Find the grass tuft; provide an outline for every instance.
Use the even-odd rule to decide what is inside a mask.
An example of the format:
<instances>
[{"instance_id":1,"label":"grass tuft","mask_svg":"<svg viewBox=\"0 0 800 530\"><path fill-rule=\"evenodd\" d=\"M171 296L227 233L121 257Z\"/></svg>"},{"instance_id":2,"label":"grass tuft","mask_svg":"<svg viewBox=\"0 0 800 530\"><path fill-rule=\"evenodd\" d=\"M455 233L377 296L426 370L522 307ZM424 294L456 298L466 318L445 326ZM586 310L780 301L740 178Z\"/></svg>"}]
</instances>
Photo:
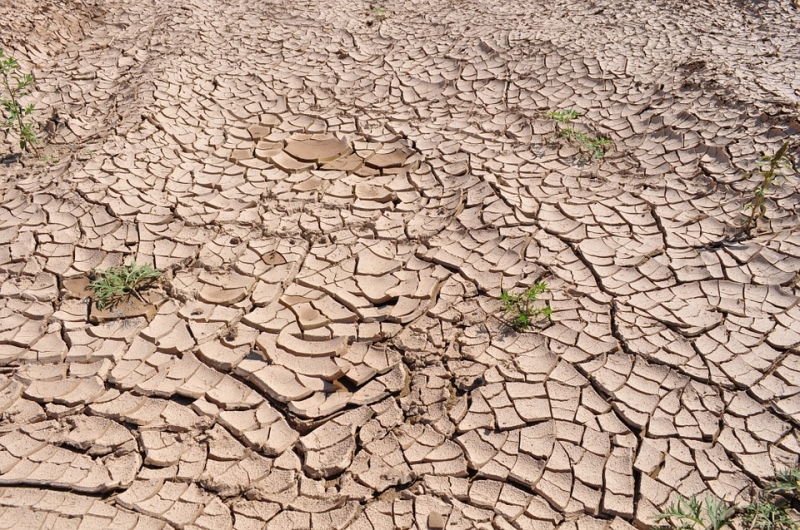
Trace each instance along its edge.
<instances>
[{"instance_id":1,"label":"grass tuft","mask_svg":"<svg viewBox=\"0 0 800 530\"><path fill-rule=\"evenodd\" d=\"M766 492L784 495L797 495L800 491L800 468L797 467L793 468L776 471L775 478L766 485L765 490Z\"/></svg>"},{"instance_id":2,"label":"grass tuft","mask_svg":"<svg viewBox=\"0 0 800 530\"><path fill-rule=\"evenodd\" d=\"M162 273L148 264L138 265L134 260L131 264L94 271L94 277L90 287L95 292L97 309L102 309L112 306L132 295L144 302L139 291L151 285Z\"/></svg>"},{"instance_id":3,"label":"grass tuft","mask_svg":"<svg viewBox=\"0 0 800 530\"><path fill-rule=\"evenodd\" d=\"M796 502L800 493L800 468L797 467L776 472L775 479L766 483L762 491L758 491L751 503L741 508L737 508L725 501L710 495L702 502L694 496L688 498L680 497L667 508L655 516L655 522L666 522L668 527L678 530L720 530L726 527L748 530L798 530L798 524L788 511L792 502Z\"/></svg>"},{"instance_id":4,"label":"grass tuft","mask_svg":"<svg viewBox=\"0 0 800 530\"><path fill-rule=\"evenodd\" d=\"M667 521L672 528L679 530L720 530L727 526L732 526L735 508L725 501L711 495L707 496L703 503L694 495L688 498L679 497L675 503L670 504L668 508L660 513L655 518L656 522Z\"/></svg>"},{"instance_id":5,"label":"grass tuft","mask_svg":"<svg viewBox=\"0 0 800 530\"><path fill-rule=\"evenodd\" d=\"M744 507L742 514L742 520L746 528L752 530L797 530L797 525L788 514L785 502L779 500L763 499L759 502L753 502Z\"/></svg>"}]
</instances>

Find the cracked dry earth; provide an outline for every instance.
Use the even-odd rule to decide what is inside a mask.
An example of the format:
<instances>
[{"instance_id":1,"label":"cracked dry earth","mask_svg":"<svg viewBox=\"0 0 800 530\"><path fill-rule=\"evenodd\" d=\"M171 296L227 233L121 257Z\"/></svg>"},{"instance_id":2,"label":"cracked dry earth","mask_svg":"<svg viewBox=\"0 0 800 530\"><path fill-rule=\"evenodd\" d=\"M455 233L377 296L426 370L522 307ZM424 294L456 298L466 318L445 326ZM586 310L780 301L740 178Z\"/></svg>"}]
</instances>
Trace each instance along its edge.
<instances>
[{"instance_id":1,"label":"cracked dry earth","mask_svg":"<svg viewBox=\"0 0 800 530\"><path fill-rule=\"evenodd\" d=\"M359 1L71 0L15 4L0 1L0 41L38 80L37 115L51 163L6 159L0 180L0 528L161 529L490 528L589 530L644 528L676 495L715 495L740 504L778 470L798 464L800 411L800 245L798 175L792 170L770 190L769 210L750 239L740 235L742 211L758 181L748 174L760 156L800 137L800 13L788 1L770 1L753 8L735 1L697 2L614 1L410 0L385 5L385 19ZM101 312L87 302L87 274L134 260L163 269L164 281L146 292L145 302ZM527 333L515 333L499 319L501 288L517 292L540 279L547 282L553 321ZM575 126L613 143L603 159L593 159L558 136L547 111L567 108L583 111Z\"/></svg>"}]
</instances>

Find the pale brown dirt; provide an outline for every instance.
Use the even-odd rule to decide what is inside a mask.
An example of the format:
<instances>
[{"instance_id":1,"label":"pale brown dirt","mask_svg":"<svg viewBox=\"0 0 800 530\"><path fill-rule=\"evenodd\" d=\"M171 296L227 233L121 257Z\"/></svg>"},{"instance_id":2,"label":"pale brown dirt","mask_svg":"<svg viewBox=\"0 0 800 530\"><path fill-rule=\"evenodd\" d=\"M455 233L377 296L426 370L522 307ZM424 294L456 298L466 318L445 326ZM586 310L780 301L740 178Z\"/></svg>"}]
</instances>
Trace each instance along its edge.
<instances>
[{"instance_id":1,"label":"pale brown dirt","mask_svg":"<svg viewBox=\"0 0 800 530\"><path fill-rule=\"evenodd\" d=\"M797 165L770 189L767 214L749 238L741 230L743 211L759 181L749 170L788 139L795 164L800 136L800 12L791 2L516 1L409 1L377 6L363 2L174 0L0 2L0 46L35 74L42 157L16 155L13 135L0 146L0 383L0 528L383 529L391 528L621 530L652 525L652 516L680 495L714 495L741 505L778 470L798 465L800 410L800 239ZM134 261L159 267L165 276L138 301L99 312L85 286L92 271ZM501 290L521 291L542 279L553 319L521 334L502 322ZM548 110L579 109L576 129L612 142L602 160L559 137Z\"/></svg>"}]
</instances>

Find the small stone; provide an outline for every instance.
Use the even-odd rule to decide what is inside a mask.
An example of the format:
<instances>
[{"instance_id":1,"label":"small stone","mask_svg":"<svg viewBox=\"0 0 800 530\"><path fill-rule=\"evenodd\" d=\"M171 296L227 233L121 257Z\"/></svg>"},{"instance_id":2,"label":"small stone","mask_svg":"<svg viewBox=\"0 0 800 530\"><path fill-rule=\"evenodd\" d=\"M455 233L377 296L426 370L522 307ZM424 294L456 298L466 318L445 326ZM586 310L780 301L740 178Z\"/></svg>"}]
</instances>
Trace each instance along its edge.
<instances>
[{"instance_id":1,"label":"small stone","mask_svg":"<svg viewBox=\"0 0 800 530\"><path fill-rule=\"evenodd\" d=\"M444 529L445 525L445 521L443 516L439 513L435 511L431 511L428 516L428 528L433 530Z\"/></svg>"}]
</instances>

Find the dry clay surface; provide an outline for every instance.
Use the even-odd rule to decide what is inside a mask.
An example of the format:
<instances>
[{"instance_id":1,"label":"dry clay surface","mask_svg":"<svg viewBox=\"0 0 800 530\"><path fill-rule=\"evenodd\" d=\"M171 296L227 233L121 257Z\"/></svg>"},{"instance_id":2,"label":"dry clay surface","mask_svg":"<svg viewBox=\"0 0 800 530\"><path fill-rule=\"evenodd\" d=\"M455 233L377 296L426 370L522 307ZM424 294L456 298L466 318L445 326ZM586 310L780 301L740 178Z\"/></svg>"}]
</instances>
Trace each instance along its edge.
<instances>
[{"instance_id":1,"label":"dry clay surface","mask_svg":"<svg viewBox=\"0 0 800 530\"><path fill-rule=\"evenodd\" d=\"M747 175L760 156L800 137L800 12L788 1L750 2L427 0L393 2L377 12L360 1L86 0L0 3L0 42L39 81L35 99L46 161L6 159L0 173L0 529L390 529L395 528L620 530L652 524L652 515L678 495L712 495L744 503L775 471L796 465L800 448L799 177L793 169L769 191L769 211L750 237L741 237L741 213L758 182ZM101 312L87 303L86 274L135 260L165 271L138 307ZM519 334L500 321L500 290L520 291L539 279L547 282L552 322ZM558 137L548 110L580 110L575 128L612 141L602 160Z\"/></svg>"}]
</instances>

